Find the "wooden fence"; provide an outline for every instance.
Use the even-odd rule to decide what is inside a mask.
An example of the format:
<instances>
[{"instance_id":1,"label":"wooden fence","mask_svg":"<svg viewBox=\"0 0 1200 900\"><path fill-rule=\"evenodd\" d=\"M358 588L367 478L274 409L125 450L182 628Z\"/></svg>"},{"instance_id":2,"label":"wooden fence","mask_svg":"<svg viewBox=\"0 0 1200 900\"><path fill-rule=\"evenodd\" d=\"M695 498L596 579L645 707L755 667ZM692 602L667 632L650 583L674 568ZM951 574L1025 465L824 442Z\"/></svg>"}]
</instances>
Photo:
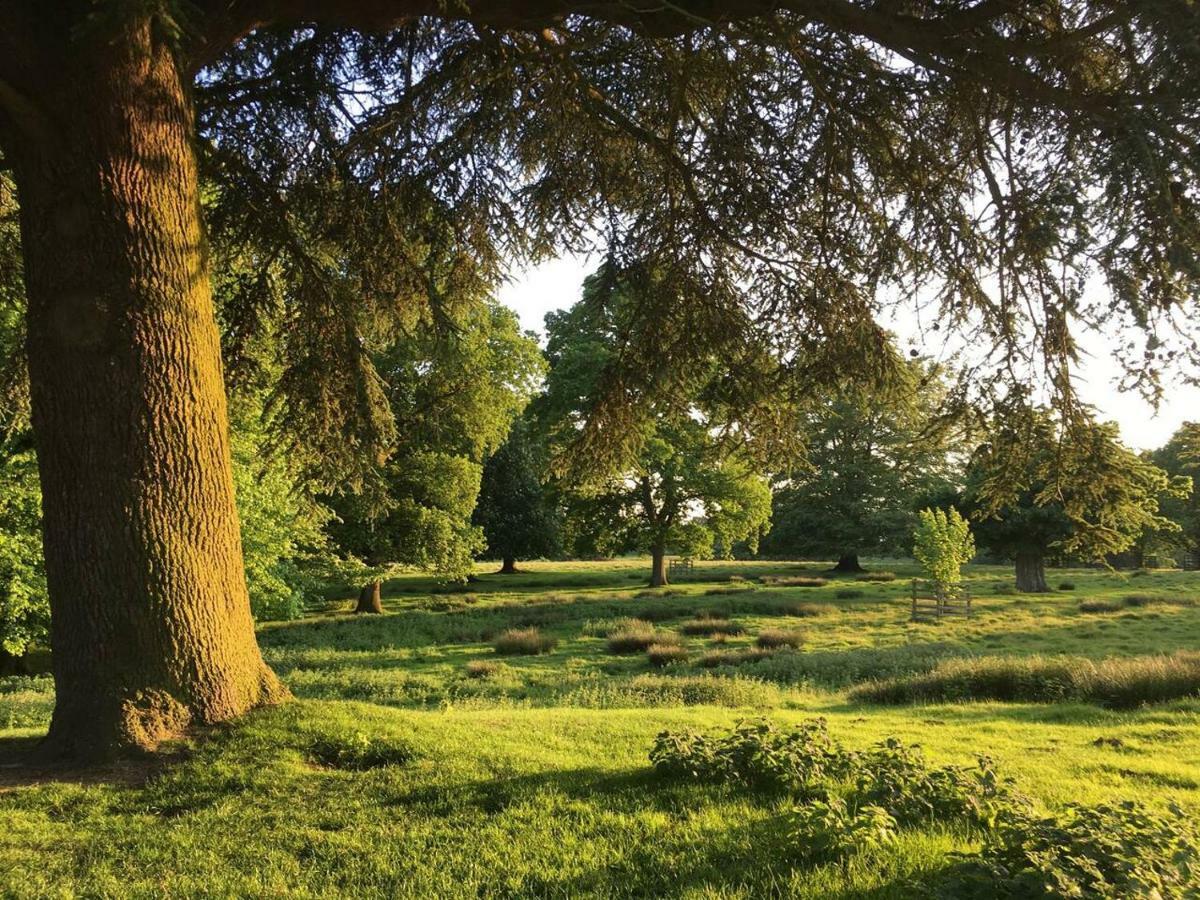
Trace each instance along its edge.
<instances>
[{"instance_id":1,"label":"wooden fence","mask_svg":"<svg viewBox=\"0 0 1200 900\"><path fill-rule=\"evenodd\" d=\"M679 558L669 560L669 579L674 579L680 576L690 576L694 570L694 560L690 558Z\"/></svg>"},{"instance_id":2,"label":"wooden fence","mask_svg":"<svg viewBox=\"0 0 1200 900\"><path fill-rule=\"evenodd\" d=\"M913 621L926 620L938 620L945 616L955 615L968 617L972 616L972 599L967 589L960 589L952 594L946 594L936 589L932 584L913 578L911 594L911 617Z\"/></svg>"}]
</instances>

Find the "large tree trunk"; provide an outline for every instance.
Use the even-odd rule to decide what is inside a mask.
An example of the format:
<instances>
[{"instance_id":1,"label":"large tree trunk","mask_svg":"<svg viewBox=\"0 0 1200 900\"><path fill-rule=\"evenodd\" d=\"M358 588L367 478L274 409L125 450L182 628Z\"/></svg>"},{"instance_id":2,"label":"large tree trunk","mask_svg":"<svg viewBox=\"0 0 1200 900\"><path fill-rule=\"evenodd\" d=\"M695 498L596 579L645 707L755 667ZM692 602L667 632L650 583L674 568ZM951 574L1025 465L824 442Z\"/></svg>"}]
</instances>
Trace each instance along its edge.
<instances>
[{"instance_id":1,"label":"large tree trunk","mask_svg":"<svg viewBox=\"0 0 1200 900\"><path fill-rule=\"evenodd\" d=\"M502 559L502 566L498 573L499 574L515 574L519 572L516 566L516 561L514 557L507 556Z\"/></svg>"},{"instance_id":2,"label":"large tree trunk","mask_svg":"<svg viewBox=\"0 0 1200 900\"><path fill-rule=\"evenodd\" d=\"M665 547L658 547L652 548L652 571L650 583L650 587L659 587L668 585L668 579Z\"/></svg>"},{"instance_id":3,"label":"large tree trunk","mask_svg":"<svg viewBox=\"0 0 1200 900\"><path fill-rule=\"evenodd\" d=\"M127 748L152 748L190 724L225 721L287 695L257 648L246 587L231 473L227 413L216 324L200 222L192 111L170 48L144 20L107 37L63 45L55 73L36 100L40 116L7 145L19 189L28 299L28 349L33 421L43 494L45 559L49 589L56 704L45 748L53 755L94 758Z\"/></svg>"},{"instance_id":4,"label":"large tree trunk","mask_svg":"<svg viewBox=\"0 0 1200 900\"><path fill-rule=\"evenodd\" d=\"M360 613L380 614L384 612L381 599L381 582L377 580L361 588L355 612Z\"/></svg>"},{"instance_id":5,"label":"large tree trunk","mask_svg":"<svg viewBox=\"0 0 1200 900\"><path fill-rule=\"evenodd\" d=\"M1015 569L1017 590L1024 593L1043 593L1049 591L1045 577L1045 569L1044 556L1039 553L1021 553L1017 555Z\"/></svg>"},{"instance_id":6,"label":"large tree trunk","mask_svg":"<svg viewBox=\"0 0 1200 900\"><path fill-rule=\"evenodd\" d=\"M860 564L859 559L856 553L841 556L836 564L831 571L839 573L860 573L866 571Z\"/></svg>"}]
</instances>

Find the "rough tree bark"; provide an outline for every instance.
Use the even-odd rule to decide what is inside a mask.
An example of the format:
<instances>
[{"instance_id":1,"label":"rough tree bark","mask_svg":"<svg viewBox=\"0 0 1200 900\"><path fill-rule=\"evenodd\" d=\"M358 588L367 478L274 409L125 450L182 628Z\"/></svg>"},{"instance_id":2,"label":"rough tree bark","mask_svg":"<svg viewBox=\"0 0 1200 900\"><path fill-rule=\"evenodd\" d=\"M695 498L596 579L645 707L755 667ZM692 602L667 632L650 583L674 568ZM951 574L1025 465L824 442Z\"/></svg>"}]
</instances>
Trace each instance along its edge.
<instances>
[{"instance_id":1,"label":"rough tree bark","mask_svg":"<svg viewBox=\"0 0 1200 900\"><path fill-rule=\"evenodd\" d=\"M1049 588L1046 582L1044 557L1041 553L1029 552L1024 552L1017 554L1015 568L1017 590L1024 593L1041 593L1048 592Z\"/></svg>"},{"instance_id":2,"label":"rough tree bark","mask_svg":"<svg viewBox=\"0 0 1200 900\"><path fill-rule=\"evenodd\" d=\"M22 124L19 139L5 142L19 190L28 308L28 350L33 419L43 498L45 559L50 598L56 705L45 748L51 756L96 757L131 747L150 749L190 724L223 721L287 695L263 661L254 637L233 489L224 384L200 220L193 114L172 52L143 20L104 40L62 44L54 76L36 98L36 117Z\"/></svg>"},{"instance_id":3,"label":"rough tree bark","mask_svg":"<svg viewBox=\"0 0 1200 900\"><path fill-rule=\"evenodd\" d=\"M362 587L359 595L355 612L359 613L380 614L384 613L381 597L381 582L377 580Z\"/></svg>"},{"instance_id":4,"label":"rough tree bark","mask_svg":"<svg viewBox=\"0 0 1200 900\"><path fill-rule=\"evenodd\" d=\"M661 587L669 584L666 561L666 551L664 546L660 545L652 548L652 572L650 582L650 587Z\"/></svg>"},{"instance_id":5,"label":"rough tree bark","mask_svg":"<svg viewBox=\"0 0 1200 900\"><path fill-rule=\"evenodd\" d=\"M518 570L516 566L516 561L514 557L506 556L502 560L502 566L498 573L503 575L512 574L517 574Z\"/></svg>"},{"instance_id":6,"label":"rough tree bark","mask_svg":"<svg viewBox=\"0 0 1200 900\"><path fill-rule=\"evenodd\" d=\"M857 554L847 554L840 557L837 564L833 567L831 571L841 573L860 573L866 571L860 564Z\"/></svg>"}]
</instances>

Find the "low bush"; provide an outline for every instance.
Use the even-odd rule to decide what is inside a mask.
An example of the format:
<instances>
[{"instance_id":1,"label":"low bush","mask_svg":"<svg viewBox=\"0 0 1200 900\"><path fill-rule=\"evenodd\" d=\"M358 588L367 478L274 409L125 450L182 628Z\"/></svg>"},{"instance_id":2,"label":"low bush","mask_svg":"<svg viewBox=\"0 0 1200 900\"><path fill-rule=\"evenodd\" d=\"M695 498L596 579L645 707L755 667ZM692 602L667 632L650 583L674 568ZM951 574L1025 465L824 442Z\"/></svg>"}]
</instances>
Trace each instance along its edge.
<instances>
[{"instance_id":1,"label":"low bush","mask_svg":"<svg viewBox=\"0 0 1200 900\"><path fill-rule=\"evenodd\" d=\"M686 661L689 655L688 650L679 643L655 643L647 648L647 659L652 666L662 667L675 663L680 663Z\"/></svg>"},{"instance_id":2,"label":"low bush","mask_svg":"<svg viewBox=\"0 0 1200 900\"><path fill-rule=\"evenodd\" d=\"M1181 651L1171 655L1114 657L1098 661L1072 657L1009 657L999 656L946 660L931 671L862 685L849 692L852 700L894 704L992 700L1010 702L1092 702L1116 710L1200 695L1200 652Z\"/></svg>"},{"instance_id":3,"label":"low bush","mask_svg":"<svg viewBox=\"0 0 1200 900\"><path fill-rule=\"evenodd\" d=\"M852 807L842 798L829 793L824 800L813 800L793 808L788 817L787 828L789 840L806 862L813 864L839 861L864 852L896 843L898 822L884 808L870 804Z\"/></svg>"},{"instance_id":4,"label":"low bush","mask_svg":"<svg viewBox=\"0 0 1200 900\"><path fill-rule=\"evenodd\" d=\"M835 592L835 597L841 600L858 599L863 597L864 593L862 590L849 588L850 589L840 589Z\"/></svg>"},{"instance_id":5,"label":"low bush","mask_svg":"<svg viewBox=\"0 0 1200 900\"><path fill-rule=\"evenodd\" d=\"M659 622L668 620L673 618L677 618L682 614L683 610L665 604L643 607L636 612L636 618L648 622Z\"/></svg>"},{"instance_id":6,"label":"low bush","mask_svg":"<svg viewBox=\"0 0 1200 900\"><path fill-rule=\"evenodd\" d=\"M653 628L649 620L639 614L637 617L621 617L613 619L590 620L585 623L582 630L586 636L607 637L615 633L632 630L644 630Z\"/></svg>"},{"instance_id":7,"label":"low bush","mask_svg":"<svg viewBox=\"0 0 1200 900\"><path fill-rule=\"evenodd\" d=\"M756 638L756 645L761 648L775 649L783 647L800 648L805 640L803 632L793 629L768 628L761 631Z\"/></svg>"},{"instance_id":8,"label":"low bush","mask_svg":"<svg viewBox=\"0 0 1200 900\"><path fill-rule=\"evenodd\" d=\"M1194 898L1200 872L1200 838L1191 817L1173 803L1165 813L1155 812L1130 801L1114 805L1086 806L1069 803L1058 817L1035 817L1020 809L1003 813L955 891L956 895L1014 900L1032 897L1161 898Z\"/></svg>"},{"instance_id":9,"label":"low bush","mask_svg":"<svg viewBox=\"0 0 1200 900\"><path fill-rule=\"evenodd\" d=\"M745 629L741 624L722 618L699 618L683 623L680 627L681 633L691 636L737 635L743 633Z\"/></svg>"},{"instance_id":10,"label":"low bush","mask_svg":"<svg viewBox=\"0 0 1200 900\"><path fill-rule=\"evenodd\" d=\"M537 627L523 628L506 630L496 639L493 645L496 653L503 655L536 655L549 652L557 645L556 639L542 634Z\"/></svg>"},{"instance_id":11,"label":"low bush","mask_svg":"<svg viewBox=\"0 0 1200 900\"><path fill-rule=\"evenodd\" d=\"M1070 581L1062 581L1058 586L1058 591L1072 591L1076 589L1076 585Z\"/></svg>"},{"instance_id":12,"label":"low bush","mask_svg":"<svg viewBox=\"0 0 1200 900\"><path fill-rule=\"evenodd\" d=\"M876 572L869 572L861 574L855 577L855 581L870 583L884 583L896 581L898 576L894 573L889 571L878 571Z\"/></svg>"},{"instance_id":13,"label":"low bush","mask_svg":"<svg viewBox=\"0 0 1200 900\"><path fill-rule=\"evenodd\" d=\"M1079 602L1078 608L1081 613L1106 613L1119 611L1123 607L1120 603L1115 601L1104 599L1087 599Z\"/></svg>"}]
</instances>

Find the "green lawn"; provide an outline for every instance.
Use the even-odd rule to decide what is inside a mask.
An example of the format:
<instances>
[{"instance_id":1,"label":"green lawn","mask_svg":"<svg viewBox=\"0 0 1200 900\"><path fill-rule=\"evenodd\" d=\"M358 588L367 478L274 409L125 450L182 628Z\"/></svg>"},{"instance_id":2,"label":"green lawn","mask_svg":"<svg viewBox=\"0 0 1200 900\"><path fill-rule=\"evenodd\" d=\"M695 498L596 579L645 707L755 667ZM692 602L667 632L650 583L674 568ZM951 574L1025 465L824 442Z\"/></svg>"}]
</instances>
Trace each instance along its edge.
<instances>
[{"instance_id":1,"label":"green lawn","mask_svg":"<svg viewBox=\"0 0 1200 900\"><path fill-rule=\"evenodd\" d=\"M1173 800L1200 814L1200 700L1190 699L1120 713L1095 706L979 703L894 708L851 704L845 690L868 679L924 672L948 656L1004 654L1137 655L1200 648L1200 575L1156 572L1134 577L1082 570L1051 572L1051 583L1072 582L1075 589L1035 597L996 592L1012 578L1001 568L977 567L969 572L978 612L973 618L912 625L907 616L908 564L877 563L901 576L889 584L837 579L816 588L761 584L760 576L819 576L819 564L706 563L692 580L663 592L644 591L645 561L609 563L531 564L525 576L482 575L467 593L437 593L426 578L401 578L387 585L385 617L353 617L340 602L321 616L260 629L264 652L300 700L196 740L146 779L138 769L102 779L75 774L28 784L19 766L0 769L0 869L4 896L691 896L909 897L935 885L956 863L950 852L972 848L972 835L951 829L907 829L898 844L841 865L799 865L780 825L787 803L727 786L675 782L654 775L646 756L655 734L667 727L729 727L740 719L764 714L784 724L823 715L834 735L853 748L893 735L922 745L932 762L966 762L985 752L1044 806L1132 798L1160 807ZM642 655L610 656L603 636L615 618L647 614L670 633L701 611L729 618L745 630L722 641L685 637L690 661L654 670ZM0 680L0 751L10 755L44 730L52 701L49 680ZM739 665L702 668L704 654L750 647L763 628L801 629L803 647ZM497 657L490 641L507 628L537 627L558 642L548 655ZM1111 612L1080 612L1086 599L1113 600ZM482 678L467 674L472 660L498 661Z\"/></svg>"}]
</instances>

